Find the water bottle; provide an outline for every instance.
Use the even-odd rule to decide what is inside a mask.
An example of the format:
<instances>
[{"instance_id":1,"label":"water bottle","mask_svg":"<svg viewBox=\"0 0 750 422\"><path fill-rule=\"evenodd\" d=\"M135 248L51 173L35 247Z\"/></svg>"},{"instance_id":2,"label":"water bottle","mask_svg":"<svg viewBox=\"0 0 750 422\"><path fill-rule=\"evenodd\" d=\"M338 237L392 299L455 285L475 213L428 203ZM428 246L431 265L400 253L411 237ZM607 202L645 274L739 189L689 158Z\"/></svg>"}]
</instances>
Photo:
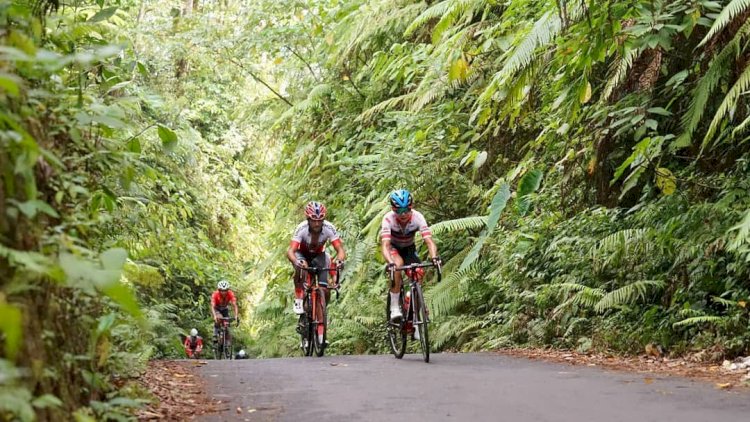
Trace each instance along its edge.
<instances>
[{"instance_id":1,"label":"water bottle","mask_svg":"<svg viewBox=\"0 0 750 422\"><path fill-rule=\"evenodd\" d=\"M404 309L407 313L408 312L410 304L410 291L407 291L404 298Z\"/></svg>"}]
</instances>

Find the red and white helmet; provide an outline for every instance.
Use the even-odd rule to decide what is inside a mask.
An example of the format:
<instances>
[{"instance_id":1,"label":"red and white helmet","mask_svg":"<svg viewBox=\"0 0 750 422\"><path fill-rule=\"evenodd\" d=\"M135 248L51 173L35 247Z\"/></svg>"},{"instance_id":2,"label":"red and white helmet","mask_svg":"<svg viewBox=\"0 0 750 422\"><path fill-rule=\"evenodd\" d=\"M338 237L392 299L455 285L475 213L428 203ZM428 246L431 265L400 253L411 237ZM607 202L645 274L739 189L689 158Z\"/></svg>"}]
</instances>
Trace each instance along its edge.
<instances>
[{"instance_id":1,"label":"red and white helmet","mask_svg":"<svg viewBox=\"0 0 750 422\"><path fill-rule=\"evenodd\" d=\"M313 201L309 201L305 208L305 214L307 218L314 220L321 220L325 219L327 210L325 206L319 202Z\"/></svg>"}]
</instances>

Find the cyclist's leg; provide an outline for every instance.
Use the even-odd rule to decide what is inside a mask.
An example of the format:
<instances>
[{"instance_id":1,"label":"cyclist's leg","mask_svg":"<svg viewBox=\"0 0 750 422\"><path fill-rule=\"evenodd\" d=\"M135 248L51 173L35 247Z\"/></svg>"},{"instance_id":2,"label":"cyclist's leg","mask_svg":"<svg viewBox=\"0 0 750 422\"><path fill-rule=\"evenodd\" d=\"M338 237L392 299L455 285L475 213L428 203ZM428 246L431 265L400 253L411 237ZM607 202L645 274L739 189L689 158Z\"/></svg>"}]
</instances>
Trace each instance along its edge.
<instances>
[{"instance_id":1,"label":"cyclist's leg","mask_svg":"<svg viewBox=\"0 0 750 422\"><path fill-rule=\"evenodd\" d=\"M405 262L401 254L401 249L394 247L390 250L393 261L397 267L403 266ZM395 281L394 286L390 288L391 293L399 293L400 291L402 280L402 271L396 271L394 277Z\"/></svg>"},{"instance_id":2,"label":"cyclist's leg","mask_svg":"<svg viewBox=\"0 0 750 422\"><path fill-rule=\"evenodd\" d=\"M419 257L416 252L416 245L412 245L402 248L398 248L399 253L403 259L405 265L408 265L416 263L420 263L421 261Z\"/></svg>"},{"instance_id":3,"label":"cyclist's leg","mask_svg":"<svg viewBox=\"0 0 750 422\"><path fill-rule=\"evenodd\" d=\"M222 317L227 318L229 317L229 308L227 307L220 310L221 312ZM230 333L229 329L227 328L226 336L225 341L229 342L231 340Z\"/></svg>"},{"instance_id":4,"label":"cyclist's leg","mask_svg":"<svg viewBox=\"0 0 750 422\"><path fill-rule=\"evenodd\" d=\"M404 265L416 264L421 263L421 260L417 254L416 249L416 245L412 245L402 248L398 248L398 251L404 262ZM423 269L419 268L420 269L415 270L417 274L417 279L421 279L421 274L423 274Z\"/></svg>"},{"instance_id":5,"label":"cyclist's leg","mask_svg":"<svg viewBox=\"0 0 750 422\"><path fill-rule=\"evenodd\" d=\"M216 344L218 340L219 328L220 327L218 323L214 322L213 337L213 343ZM220 309L214 306L213 310L214 316L218 317L219 316L221 315Z\"/></svg>"},{"instance_id":6,"label":"cyclist's leg","mask_svg":"<svg viewBox=\"0 0 750 422\"><path fill-rule=\"evenodd\" d=\"M402 318L402 314L399 301L402 280L401 271L396 271L394 275L394 281L393 286L389 286L390 302L391 303L390 310L390 319L393 321L398 321ZM396 248L391 248L391 257L396 266L399 267L403 265L403 260Z\"/></svg>"},{"instance_id":7,"label":"cyclist's leg","mask_svg":"<svg viewBox=\"0 0 750 422\"><path fill-rule=\"evenodd\" d=\"M294 309L295 313L300 314L302 313L302 303L304 296L304 278L307 274L295 266L294 281L294 288L295 296ZM295 254L298 260L302 260L310 266L310 262L301 252L297 251Z\"/></svg>"},{"instance_id":8,"label":"cyclist's leg","mask_svg":"<svg viewBox=\"0 0 750 422\"><path fill-rule=\"evenodd\" d=\"M312 266L324 269L318 272L318 282L325 292L326 304L329 298L330 300L330 295L328 291L328 269L330 266L331 260L329 254L326 252L314 256L310 261Z\"/></svg>"}]
</instances>

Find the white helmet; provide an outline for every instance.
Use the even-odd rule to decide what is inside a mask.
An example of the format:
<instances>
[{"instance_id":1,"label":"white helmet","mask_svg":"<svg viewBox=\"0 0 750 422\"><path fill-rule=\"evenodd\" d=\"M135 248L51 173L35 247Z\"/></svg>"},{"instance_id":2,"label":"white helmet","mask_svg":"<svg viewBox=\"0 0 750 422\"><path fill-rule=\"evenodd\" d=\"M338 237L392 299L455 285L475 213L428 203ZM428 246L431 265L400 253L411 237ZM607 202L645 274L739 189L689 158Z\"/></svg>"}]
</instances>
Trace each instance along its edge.
<instances>
[{"instance_id":1,"label":"white helmet","mask_svg":"<svg viewBox=\"0 0 750 422\"><path fill-rule=\"evenodd\" d=\"M244 357L246 353L245 352L244 350L240 350L238 353L238 354L240 357Z\"/></svg>"},{"instance_id":2,"label":"white helmet","mask_svg":"<svg viewBox=\"0 0 750 422\"><path fill-rule=\"evenodd\" d=\"M193 328L192 330L191 328L190 335L192 337L194 337L198 335L198 333L197 329Z\"/></svg>"},{"instance_id":3,"label":"white helmet","mask_svg":"<svg viewBox=\"0 0 750 422\"><path fill-rule=\"evenodd\" d=\"M224 280L222 280L218 282L217 286L218 290L229 290L230 286L228 281Z\"/></svg>"}]
</instances>

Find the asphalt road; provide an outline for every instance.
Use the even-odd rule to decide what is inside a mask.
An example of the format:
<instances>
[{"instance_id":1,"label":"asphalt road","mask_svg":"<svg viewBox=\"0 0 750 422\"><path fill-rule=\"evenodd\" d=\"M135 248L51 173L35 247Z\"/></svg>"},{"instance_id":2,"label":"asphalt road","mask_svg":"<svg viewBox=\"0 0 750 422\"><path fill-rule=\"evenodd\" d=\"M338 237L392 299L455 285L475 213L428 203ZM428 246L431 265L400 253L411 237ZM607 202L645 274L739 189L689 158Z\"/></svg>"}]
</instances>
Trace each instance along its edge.
<instances>
[{"instance_id":1,"label":"asphalt road","mask_svg":"<svg viewBox=\"0 0 750 422\"><path fill-rule=\"evenodd\" d=\"M712 384L678 378L662 378L515 358L487 353L477 354L434 354L429 365L423 362L420 355L408 355L397 361L392 355L221 361L210 361L198 370L208 383L209 393L226 407L221 413L203 416L201 421L388 421L636 421L723 422L750 421L750 393L746 390L729 391L717 390Z\"/></svg>"}]
</instances>

